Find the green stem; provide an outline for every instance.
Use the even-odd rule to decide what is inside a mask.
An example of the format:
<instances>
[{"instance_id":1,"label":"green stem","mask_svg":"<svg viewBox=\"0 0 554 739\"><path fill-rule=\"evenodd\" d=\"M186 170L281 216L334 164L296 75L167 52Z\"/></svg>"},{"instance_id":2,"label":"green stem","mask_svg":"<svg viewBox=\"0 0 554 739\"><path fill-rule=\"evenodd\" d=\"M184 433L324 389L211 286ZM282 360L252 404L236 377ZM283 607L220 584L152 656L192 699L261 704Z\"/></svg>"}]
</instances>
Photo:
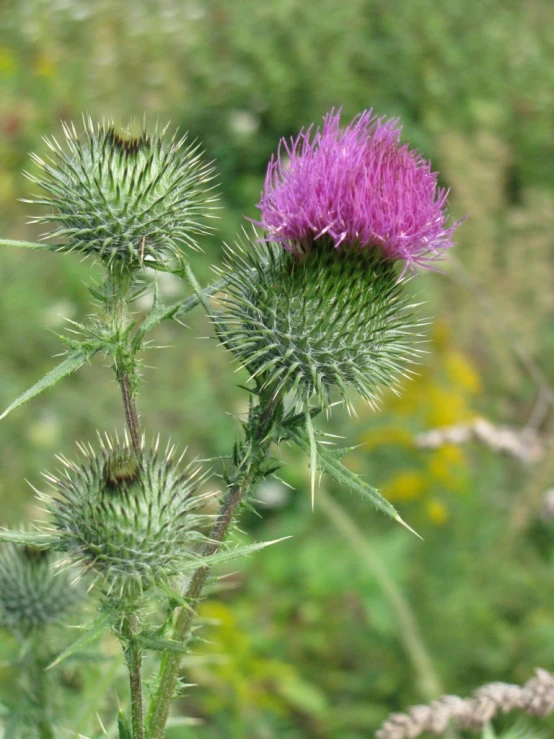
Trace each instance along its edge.
<instances>
[{"instance_id":1,"label":"green stem","mask_svg":"<svg viewBox=\"0 0 554 739\"><path fill-rule=\"evenodd\" d=\"M118 343L115 349L114 363L117 379L120 386L125 416L133 448L138 458L141 450L140 427L139 418L134 397L134 387L136 383L136 377L135 360L136 348L127 336L131 320L129 313L129 294L134 281L134 275L130 273L115 273L109 274L105 284L106 306L107 314L117 328L114 334L118 336Z\"/></svg>"},{"instance_id":2,"label":"green stem","mask_svg":"<svg viewBox=\"0 0 554 739\"><path fill-rule=\"evenodd\" d=\"M183 301L179 301L169 306L160 305L155 307L146 317L136 331L133 341L133 348L139 349L147 333L166 320L172 319L177 320L188 313L202 302L198 296L195 294ZM233 276L232 273L227 275L220 280L205 288L202 292L203 297L207 298L221 291L232 281Z\"/></svg>"},{"instance_id":3,"label":"green stem","mask_svg":"<svg viewBox=\"0 0 554 739\"><path fill-rule=\"evenodd\" d=\"M134 614L124 616L121 631L121 639L125 655L126 662L129 673L129 678L131 702L131 720L133 739L144 739L144 721L142 675L142 651L137 642L136 637L139 630L138 617Z\"/></svg>"},{"instance_id":4,"label":"green stem","mask_svg":"<svg viewBox=\"0 0 554 739\"><path fill-rule=\"evenodd\" d=\"M184 273L192 288L198 303L202 304L202 305L210 317L213 311L209 303L207 298L191 268L189 262L185 260L184 263Z\"/></svg>"},{"instance_id":5,"label":"green stem","mask_svg":"<svg viewBox=\"0 0 554 739\"><path fill-rule=\"evenodd\" d=\"M114 354L115 371L121 392L126 421L135 455L139 457L141 451L140 428L138 415L133 395L136 378L135 351L128 337L130 324L129 305L129 294L134 281L133 273L111 273L107 278L105 288L106 308L109 319L113 321L114 334L117 338ZM139 646L136 637L139 630L139 621L136 613L128 613L122 619L120 637L129 674L131 705L131 722L133 739L144 739L144 718L142 676L142 650Z\"/></svg>"},{"instance_id":6,"label":"green stem","mask_svg":"<svg viewBox=\"0 0 554 739\"><path fill-rule=\"evenodd\" d=\"M118 376L122 397L125 415L134 451L137 457L140 455L141 448L140 429L140 424L135 402L132 393L129 375L125 369L121 368L118 371Z\"/></svg>"},{"instance_id":7,"label":"green stem","mask_svg":"<svg viewBox=\"0 0 554 739\"><path fill-rule=\"evenodd\" d=\"M201 302L198 296L196 294L174 306L175 311L172 317L176 318L187 313L195 307ZM233 275L232 273L206 287L202 292L203 296L207 298L212 296L224 289L232 281Z\"/></svg>"},{"instance_id":8,"label":"green stem","mask_svg":"<svg viewBox=\"0 0 554 739\"><path fill-rule=\"evenodd\" d=\"M227 533L239 506L258 477L261 466L267 457L271 441L271 431L276 411L281 401L281 396L267 394L260 399L260 405L253 409L257 416L257 421L250 438L245 443L238 469L237 479L229 488L210 536L210 542L204 549L203 556L208 557L217 553ZM181 656L176 653L164 653L161 664L157 690L150 703L148 723L148 739L162 739L177 685ZM172 639L181 643L187 642L202 592L211 570L210 566L200 566L195 572L184 595L188 606L179 609L176 616Z\"/></svg>"}]
</instances>

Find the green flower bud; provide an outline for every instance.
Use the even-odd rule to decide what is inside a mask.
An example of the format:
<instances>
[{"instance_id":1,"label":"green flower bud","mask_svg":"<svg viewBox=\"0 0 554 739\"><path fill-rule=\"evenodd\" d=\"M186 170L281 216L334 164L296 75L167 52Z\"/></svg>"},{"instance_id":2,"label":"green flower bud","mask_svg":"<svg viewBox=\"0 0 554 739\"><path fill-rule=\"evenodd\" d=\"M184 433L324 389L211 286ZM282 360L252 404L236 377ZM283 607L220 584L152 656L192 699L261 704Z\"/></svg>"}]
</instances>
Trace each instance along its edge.
<instances>
[{"instance_id":1,"label":"green flower bud","mask_svg":"<svg viewBox=\"0 0 554 739\"><path fill-rule=\"evenodd\" d=\"M74 251L98 257L113 267L136 269L146 261L162 263L166 257L178 259L182 245L196 247L195 235L210 232L204 221L216 201L210 185L214 169L202 162L199 144L186 145L186 137L165 139L166 129L149 134L142 130L137 134L131 133L132 125L125 131L116 130L112 123L94 126L90 118L86 123L83 137L79 139L74 125L64 125L65 147L54 139L46 140L52 154L45 160L35 155L31 155L42 171L40 176L26 175L46 193L27 202L47 207L52 212L34 217L33 223L55 223L56 227L45 238L63 242L52 247L62 251Z\"/></svg>"},{"instance_id":2,"label":"green flower bud","mask_svg":"<svg viewBox=\"0 0 554 739\"><path fill-rule=\"evenodd\" d=\"M177 575L196 558L195 545L206 540L206 535L211 517L201 512L208 496L197 494L198 486L205 478L200 469L191 465L181 468L180 461L173 461L173 448L160 455L157 443L153 449L142 448L138 459L129 443L120 444L107 437L98 454L82 445L83 462L79 465L62 458L66 471L58 477L46 476L56 491L55 495L47 498L47 506L52 515L53 525L61 540L59 548L67 553L70 561L76 562L85 570L91 570L104 576L109 591L116 587L122 595L127 588L143 590L157 584L166 584L170 578Z\"/></svg>"},{"instance_id":3,"label":"green flower bud","mask_svg":"<svg viewBox=\"0 0 554 739\"><path fill-rule=\"evenodd\" d=\"M80 589L73 584L74 572L52 567L57 562L51 553L32 546L19 546L12 544L3 544L0 550L0 625L6 627L18 635L27 635L42 628L48 624L62 620L82 596Z\"/></svg>"},{"instance_id":4,"label":"green flower bud","mask_svg":"<svg viewBox=\"0 0 554 739\"><path fill-rule=\"evenodd\" d=\"M230 283L220 311L215 319L221 340L260 385L291 393L299 404L307 403L313 395L324 406L330 405L332 389L337 389L347 402L349 385L371 404L377 401L385 388L395 388L400 377L410 373L403 368L420 352L414 345L419 334L413 332L422 324L413 318L411 305L397 276L394 264L377 250L350 248L337 249L321 238L305 253L291 252L273 244L240 246L230 253L226 269L230 274Z\"/></svg>"}]
</instances>

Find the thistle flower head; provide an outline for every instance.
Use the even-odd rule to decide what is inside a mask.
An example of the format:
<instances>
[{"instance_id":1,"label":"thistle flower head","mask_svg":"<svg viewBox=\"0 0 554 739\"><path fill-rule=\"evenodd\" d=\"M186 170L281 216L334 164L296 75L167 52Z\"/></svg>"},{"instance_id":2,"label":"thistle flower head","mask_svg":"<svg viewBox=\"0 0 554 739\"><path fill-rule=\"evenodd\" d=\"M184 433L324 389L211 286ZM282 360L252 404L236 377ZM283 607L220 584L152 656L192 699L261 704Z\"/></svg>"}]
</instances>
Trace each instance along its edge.
<instances>
[{"instance_id":1,"label":"thistle flower head","mask_svg":"<svg viewBox=\"0 0 554 739\"><path fill-rule=\"evenodd\" d=\"M397 119L376 118L371 109L358 115L344 128L340 128L340 112L331 111L325 116L322 128L302 130L295 140L281 140L277 154L269 163L265 183L258 206L261 212L259 224L266 232L268 240L281 243L287 250L304 251L325 235L335 248L358 247L379 249L387 259L405 261L407 266L415 264L428 265L442 256L444 251L452 246L451 236L458 223L448 224L446 211L448 191L437 186L437 173L431 171L431 165L419 154L400 142L401 128Z\"/></svg>"},{"instance_id":2,"label":"thistle flower head","mask_svg":"<svg viewBox=\"0 0 554 739\"><path fill-rule=\"evenodd\" d=\"M406 374L405 366L418 354L413 329L418 327L402 284L398 281L394 264L375 251L352 248L333 249L327 238L316 241L308 252L300 256L273 244L257 247L251 244L230 252L228 270L230 282L215 321L222 343L230 350L261 386L292 394L299 404L307 403L313 395L324 406L328 405L334 388L349 402L349 386L371 403L377 401L385 387L394 387L401 375Z\"/></svg>"},{"instance_id":3,"label":"thistle flower head","mask_svg":"<svg viewBox=\"0 0 554 739\"><path fill-rule=\"evenodd\" d=\"M80 464L62 459L65 469L59 476L47 476L56 493L47 499L47 506L52 515L54 527L61 541L58 548L67 553L69 560L104 576L109 591L117 588L123 595L128 588L144 590L154 585L166 583L196 558L194 547L204 541L210 517L202 512L207 496L197 494L198 486L205 478L200 469L190 464L184 467L173 459L173 450L169 449L163 454L156 448L142 448L138 458L127 441L122 444L107 437L96 454L91 447L80 447L83 457Z\"/></svg>"},{"instance_id":4,"label":"thistle flower head","mask_svg":"<svg viewBox=\"0 0 554 739\"><path fill-rule=\"evenodd\" d=\"M0 550L0 625L19 635L26 635L51 623L62 620L81 597L82 593L71 581L71 572L54 569L55 560L51 553L32 546L17 546L13 544L3 544Z\"/></svg>"},{"instance_id":5,"label":"thistle flower head","mask_svg":"<svg viewBox=\"0 0 554 739\"><path fill-rule=\"evenodd\" d=\"M132 123L128 130L119 130L111 123L96 126L87 119L83 136L79 138L74 125L64 125L65 146L54 139L46 140L51 153L45 160L33 154L34 161L42 169L38 176L28 174L29 178L45 192L43 196L26 201L47 208L49 212L34 217L33 223L52 223L56 226L44 237L57 242L53 247L62 251L74 251L98 257L110 265L125 268L137 268L147 261L159 263L165 259L178 257L182 246L196 247L195 237L210 230L204 222L215 202L210 184L213 177L213 169L202 162L200 147L196 144L189 145L186 138L166 137L166 128L149 133L142 129L137 133L132 133Z\"/></svg>"}]
</instances>

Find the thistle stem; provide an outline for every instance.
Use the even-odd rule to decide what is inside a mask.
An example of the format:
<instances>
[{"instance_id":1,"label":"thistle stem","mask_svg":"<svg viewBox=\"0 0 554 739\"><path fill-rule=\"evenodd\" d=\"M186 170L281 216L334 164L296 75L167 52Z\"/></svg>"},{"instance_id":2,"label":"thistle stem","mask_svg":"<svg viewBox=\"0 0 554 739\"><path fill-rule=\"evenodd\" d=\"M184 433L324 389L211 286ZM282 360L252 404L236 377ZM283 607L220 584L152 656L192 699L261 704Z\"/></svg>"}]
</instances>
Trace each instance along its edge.
<instances>
[{"instance_id":1,"label":"thistle stem","mask_svg":"<svg viewBox=\"0 0 554 739\"><path fill-rule=\"evenodd\" d=\"M276 411L282 399L279 395L268 396L260 398L260 406L254 409L258 418L251 435L244 447L238 467L237 480L229 487L210 537L210 541L202 552L205 558L217 553L233 521L238 508L258 477L262 465L267 457L271 443L271 431ZM164 654L161 664L157 690L150 703L148 723L148 739L162 739L177 685L181 658L180 654L172 652ZM205 565L198 568L191 579L184 597L188 604L177 612L172 639L181 643L186 643L195 617L203 589L207 581L211 568Z\"/></svg>"},{"instance_id":2,"label":"thistle stem","mask_svg":"<svg viewBox=\"0 0 554 739\"><path fill-rule=\"evenodd\" d=\"M188 261L184 261L184 271L187 279L192 288L197 300L204 308L206 310L208 315L211 315L212 309L208 301L208 297L202 289L197 279L192 270Z\"/></svg>"},{"instance_id":3,"label":"thistle stem","mask_svg":"<svg viewBox=\"0 0 554 739\"><path fill-rule=\"evenodd\" d=\"M133 739L144 739L144 722L142 676L142 649L137 645L136 635L139 629L138 619L135 613L124 617L122 625L121 638L124 650L127 665L129 673L129 678L131 701L131 722Z\"/></svg>"},{"instance_id":4,"label":"thistle stem","mask_svg":"<svg viewBox=\"0 0 554 739\"><path fill-rule=\"evenodd\" d=\"M133 448L137 457L139 456L141 448L140 433L140 426L137 409L132 394L129 376L126 370L120 369L118 373L118 377L121 391L126 420Z\"/></svg>"},{"instance_id":5,"label":"thistle stem","mask_svg":"<svg viewBox=\"0 0 554 739\"><path fill-rule=\"evenodd\" d=\"M129 293L133 284L133 275L125 273L111 273L106 282L106 304L107 312L117 329L114 333L117 337L117 343L114 353L114 362L117 379L120 386L126 421L134 451L137 457L140 453L141 447L139 418L133 394L133 387L136 382L136 372L135 355L136 351L126 335L130 324L129 305Z\"/></svg>"},{"instance_id":6,"label":"thistle stem","mask_svg":"<svg viewBox=\"0 0 554 739\"><path fill-rule=\"evenodd\" d=\"M232 282L233 274L231 273L226 275L221 279L213 283L202 290L202 294L204 298L210 297L223 289ZM201 302L200 298L195 294L184 301L180 302L174 306L175 310L173 317L176 318L187 313L195 307Z\"/></svg>"},{"instance_id":7,"label":"thistle stem","mask_svg":"<svg viewBox=\"0 0 554 739\"><path fill-rule=\"evenodd\" d=\"M133 284L133 273L111 273L106 282L106 307L109 318L113 321L114 335L117 339L113 353L115 373L120 387L126 421L135 455L140 456L141 447L139 418L133 395L133 387L136 382L136 374L135 353L128 338L128 330L130 325L129 304L129 294ZM124 615L121 623L120 638L129 674L131 705L131 722L133 739L144 739L144 718L142 676L142 650L139 646L136 637L139 630L139 620L135 611Z\"/></svg>"}]
</instances>

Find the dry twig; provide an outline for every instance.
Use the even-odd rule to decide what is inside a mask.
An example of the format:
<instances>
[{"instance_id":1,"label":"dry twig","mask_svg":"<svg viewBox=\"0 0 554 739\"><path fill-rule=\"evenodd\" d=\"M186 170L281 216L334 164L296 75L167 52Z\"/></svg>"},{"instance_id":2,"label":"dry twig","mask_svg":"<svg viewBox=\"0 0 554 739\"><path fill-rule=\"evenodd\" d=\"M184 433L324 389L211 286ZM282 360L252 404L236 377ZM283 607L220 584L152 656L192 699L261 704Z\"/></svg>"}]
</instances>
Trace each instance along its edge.
<instances>
[{"instance_id":1,"label":"dry twig","mask_svg":"<svg viewBox=\"0 0 554 739\"><path fill-rule=\"evenodd\" d=\"M514 427L495 425L484 418L479 418L469 423L450 426L431 430L417 435L415 439L415 445L419 448L437 448L445 444L460 444L474 440L483 444L495 452L503 453L514 458L523 463L531 463L540 461L545 454L545 441L534 429L528 426L522 429Z\"/></svg>"},{"instance_id":2,"label":"dry twig","mask_svg":"<svg viewBox=\"0 0 554 739\"><path fill-rule=\"evenodd\" d=\"M506 713L516 709L535 716L544 716L554 711L554 675L538 667L535 676L522 686L513 685L499 682L487 684L476 690L471 698L463 699L456 696L443 696L427 705L419 705L411 708L408 713L391 714L376 734L377 739L414 739L426 732L437 735L443 734L450 725L460 729L477 732L490 722L498 712Z\"/></svg>"}]
</instances>

